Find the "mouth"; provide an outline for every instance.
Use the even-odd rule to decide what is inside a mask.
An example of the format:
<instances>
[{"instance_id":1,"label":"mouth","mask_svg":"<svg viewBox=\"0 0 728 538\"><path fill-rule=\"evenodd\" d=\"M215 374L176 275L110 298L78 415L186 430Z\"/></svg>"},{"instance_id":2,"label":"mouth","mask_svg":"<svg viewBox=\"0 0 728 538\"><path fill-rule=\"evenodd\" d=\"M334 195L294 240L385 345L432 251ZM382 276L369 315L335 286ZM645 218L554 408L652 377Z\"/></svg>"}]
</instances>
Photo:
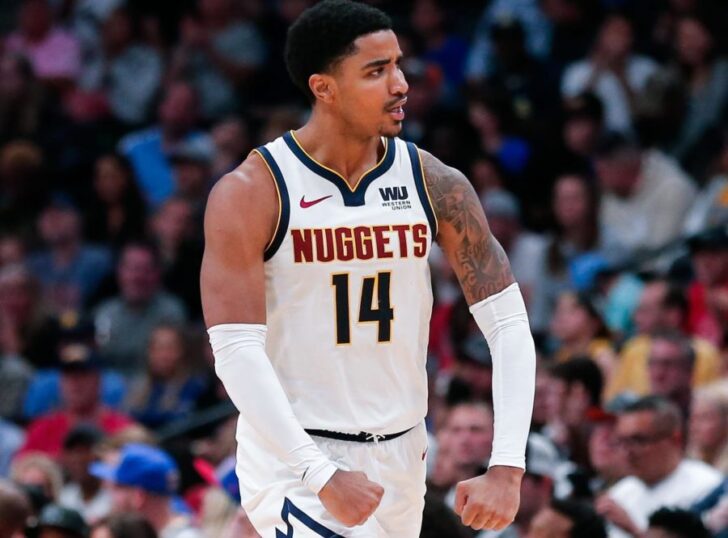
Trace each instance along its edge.
<instances>
[{"instance_id":1,"label":"mouth","mask_svg":"<svg viewBox=\"0 0 728 538\"><path fill-rule=\"evenodd\" d=\"M386 111L395 121L403 121L405 116L404 107L407 101L406 97L396 102L392 107L387 108Z\"/></svg>"}]
</instances>

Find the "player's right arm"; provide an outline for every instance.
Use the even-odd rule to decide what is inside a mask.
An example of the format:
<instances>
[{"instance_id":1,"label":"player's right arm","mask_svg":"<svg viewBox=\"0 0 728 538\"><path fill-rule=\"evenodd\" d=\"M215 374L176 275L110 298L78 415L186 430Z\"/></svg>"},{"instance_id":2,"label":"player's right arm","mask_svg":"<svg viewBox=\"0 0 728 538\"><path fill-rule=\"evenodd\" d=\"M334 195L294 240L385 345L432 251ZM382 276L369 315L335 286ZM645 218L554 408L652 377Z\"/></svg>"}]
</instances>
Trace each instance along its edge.
<instances>
[{"instance_id":1,"label":"player's right arm","mask_svg":"<svg viewBox=\"0 0 728 538\"><path fill-rule=\"evenodd\" d=\"M204 315L215 357L215 368L231 399L246 420L265 441L268 449L289 466L320 499L330 513L347 526L361 524L370 516L379 504L383 491L380 486L367 480L364 474L338 470L319 449L298 422L272 365L265 352L266 315L265 306L265 278L263 254L276 228L279 208L278 197L273 181L262 158L254 153L235 171L220 179L209 196L205 214L205 249L201 271L201 292Z\"/></svg>"}]
</instances>

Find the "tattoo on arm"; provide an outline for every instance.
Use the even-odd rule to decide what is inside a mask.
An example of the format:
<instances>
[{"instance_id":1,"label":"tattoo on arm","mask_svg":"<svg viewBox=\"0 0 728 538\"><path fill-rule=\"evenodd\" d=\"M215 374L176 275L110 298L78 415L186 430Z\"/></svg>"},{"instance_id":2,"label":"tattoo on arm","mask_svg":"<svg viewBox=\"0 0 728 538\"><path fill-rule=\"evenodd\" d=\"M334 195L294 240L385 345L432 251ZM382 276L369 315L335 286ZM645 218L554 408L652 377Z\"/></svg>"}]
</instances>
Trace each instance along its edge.
<instances>
[{"instance_id":1,"label":"tattoo on arm","mask_svg":"<svg viewBox=\"0 0 728 538\"><path fill-rule=\"evenodd\" d=\"M438 242L443 249L457 275L468 304L474 304L508 287L514 280L505 251L490 231L480 202L471 184L462 173L446 165L428 153L421 152L422 161L426 182L438 223Z\"/></svg>"}]
</instances>

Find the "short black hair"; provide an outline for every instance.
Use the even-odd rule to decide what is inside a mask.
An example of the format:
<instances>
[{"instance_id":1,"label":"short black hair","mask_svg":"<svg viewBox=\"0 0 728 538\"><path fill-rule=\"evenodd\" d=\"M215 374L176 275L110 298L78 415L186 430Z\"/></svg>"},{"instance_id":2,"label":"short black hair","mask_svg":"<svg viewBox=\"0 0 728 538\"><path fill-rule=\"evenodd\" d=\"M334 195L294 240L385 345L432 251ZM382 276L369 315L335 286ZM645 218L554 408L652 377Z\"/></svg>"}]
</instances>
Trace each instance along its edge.
<instances>
[{"instance_id":1,"label":"short black hair","mask_svg":"<svg viewBox=\"0 0 728 538\"><path fill-rule=\"evenodd\" d=\"M683 509L663 507L650 515L649 520L649 527L664 529L677 538L709 538L712 536L703 523L700 517L692 512Z\"/></svg>"},{"instance_id":2,"label":"short black hair","mask_svg":"<svg viewBox=\"0 0 728 538\"><path fill-rule=\"evenodd\" d=\"M327 72L343 57L355 52L354 41L361 36L379 31L392 29L392 22L388 15L376 8L350 0L325 0L305 11L291 26L288 31L285 48L285 61L290 76L295 85L305 93L311 103L316 99L307 84L311 74Z\"/></svg>"},{"instance_id":3,"label":"short black hair","mask_svg":"<svg viewBox=\"0 0 728 538\"><path fill-rule=\"evenodd\" d=\"M590 504L580 501L555 499L551 501L551 508L560 514L568 518L573 524L570 533L570 538L607 538L606 524L604 520L595 510Z\"/></svg>"},{"instance_id":4,"label":"short black hair","mask_svg":"<svg viewBox=\"0 0 728 538\"><path fill-rule=\"evenodd\" d=\"M661 430L667 432L682 431L683 423L683 416L679 407L671 401L661 396L655 395L648 395L640 398L634 402L626 406L618 415L623 415L647 411L655 414L654 425Z\"/></svg>"},{"instance_id":5,"label":"short black hair","mask_svg":"<svg viewBox=\"0 0 728 538\"><path fill-rule=\"evenodd\" d=\"M569 386L575 383L581 383L589 395L591 406L599 406L601 402L601 396L604 384L604 380L603 375L598 365L590 358L586 356L577 356L567 361L554 365L550 370L550 376L563 380Z\"/></svg>"}]
</instances>

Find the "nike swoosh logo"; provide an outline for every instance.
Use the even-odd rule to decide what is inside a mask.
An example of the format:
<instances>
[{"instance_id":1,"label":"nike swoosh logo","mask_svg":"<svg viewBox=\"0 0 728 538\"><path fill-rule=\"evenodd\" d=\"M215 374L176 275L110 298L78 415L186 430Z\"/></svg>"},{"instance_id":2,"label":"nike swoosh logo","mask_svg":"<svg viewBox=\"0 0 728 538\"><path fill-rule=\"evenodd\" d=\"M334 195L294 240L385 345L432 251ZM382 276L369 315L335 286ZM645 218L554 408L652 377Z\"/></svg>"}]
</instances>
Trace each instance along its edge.
<instances>
[{"instance_id":1,"label":"nike swoosh logo","mask_svg":"<svg viewBox=\"0 0 728 538\"><path fill-rule=\"evenodd\" d=\"M305 209L317 204L327 199L332 197L333 195L324 196L324 197L314 200L308 201L304 201L305 195L301 197L300 203L300 207Z\"/></svg>"}]
</instances>

